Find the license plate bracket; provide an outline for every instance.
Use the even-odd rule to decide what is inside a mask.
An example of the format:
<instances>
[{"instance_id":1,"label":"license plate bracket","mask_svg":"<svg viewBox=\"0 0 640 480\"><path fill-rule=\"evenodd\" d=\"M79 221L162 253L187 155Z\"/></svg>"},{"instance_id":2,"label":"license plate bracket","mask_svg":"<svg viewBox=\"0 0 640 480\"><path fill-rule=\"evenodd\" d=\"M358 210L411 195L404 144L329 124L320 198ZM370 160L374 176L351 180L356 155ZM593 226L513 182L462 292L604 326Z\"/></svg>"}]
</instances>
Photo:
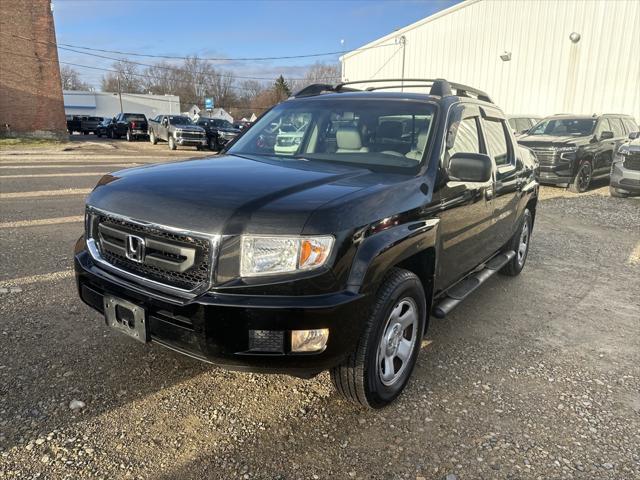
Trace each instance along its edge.
<instances>
[{"instance_id":1,"label":"license plate bracket","mask_svg":"<svg viewBox=\"0 0 640 480\"><path fill-rule=\"evenodd\" d=\"M105 295L103 298L105 321L108 326L137 340L143 343L148 341L146 314L145 309L139 305L133 303L110 295Z\"/></svg>"}]
</instances>

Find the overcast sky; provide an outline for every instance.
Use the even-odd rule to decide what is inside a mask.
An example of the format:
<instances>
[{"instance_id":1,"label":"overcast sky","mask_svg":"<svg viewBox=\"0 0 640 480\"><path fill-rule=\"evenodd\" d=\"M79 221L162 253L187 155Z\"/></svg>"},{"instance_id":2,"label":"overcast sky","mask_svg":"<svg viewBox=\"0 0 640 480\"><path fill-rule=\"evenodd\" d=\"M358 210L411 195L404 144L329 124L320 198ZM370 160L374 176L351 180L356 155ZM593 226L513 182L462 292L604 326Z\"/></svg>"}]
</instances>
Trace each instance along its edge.
<instances>
[{"instance_id":1,"label":"overcast sky","mask_svg":"<svg viewBox=\"0 0 640 480\"><path fill-rule=\"evenodd\" d=\"M459 2L459 0L391 0L260 1L154 0L123 1L105 0L53 0L57 42L111 50L180 56L193 55L228 58L300 55L355 49L373 40ZM338 55L317 58L269 61L217 62L220 66L240 75L275 77L281 73L291 77L300 76L306 66L317 61L337 63ZM60 60L85 65L109 67L113 61L60 50ZM100 84L101 72L78 68L84 80L96 86ZM154 63L154 58L136 58L140 63ZM104 52L105 56L119 56Z\"/></svg>"}]
</instances>

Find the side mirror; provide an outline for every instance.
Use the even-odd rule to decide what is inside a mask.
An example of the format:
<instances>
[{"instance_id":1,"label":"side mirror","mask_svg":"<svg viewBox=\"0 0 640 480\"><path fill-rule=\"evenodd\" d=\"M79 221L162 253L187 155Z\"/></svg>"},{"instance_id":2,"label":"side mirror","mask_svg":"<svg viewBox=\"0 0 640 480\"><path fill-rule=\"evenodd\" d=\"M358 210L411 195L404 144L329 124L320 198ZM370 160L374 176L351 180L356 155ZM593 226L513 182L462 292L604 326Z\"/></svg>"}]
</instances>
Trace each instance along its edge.
<instances>
[{"instance_id":1,"label":"side mirror","mask_svg":"<svg viewBox=\"0 0 640 480\"><path fill-rule=\"evenodd\" d=\"M640 132L636 131L637 132L630 132L628 138L632 140L636 139L640 137Z\"/></svg>"},{"instance_id":2,"label":"side mirror","mask_svg":"<svg viewBox=\"0 0 640 480\"><path fill-rule=\"evenodd\" d=\"M612 131L603 131L600 136L600 140L605 140L614 138L614 135Z\"/></svg>"},{"instance_id":3,"label":"side mirror","mask_svg":"<svg viewBox=\"0 0 640 480\"><path fill-rule=\"evenodd\" d=\"M456 153L450 158L448 170L449 179L453 181L470 182L486 182L491 179L492 171L492 162L490 157L486 154L470 153Z\"/></svg>"}]
</instances>

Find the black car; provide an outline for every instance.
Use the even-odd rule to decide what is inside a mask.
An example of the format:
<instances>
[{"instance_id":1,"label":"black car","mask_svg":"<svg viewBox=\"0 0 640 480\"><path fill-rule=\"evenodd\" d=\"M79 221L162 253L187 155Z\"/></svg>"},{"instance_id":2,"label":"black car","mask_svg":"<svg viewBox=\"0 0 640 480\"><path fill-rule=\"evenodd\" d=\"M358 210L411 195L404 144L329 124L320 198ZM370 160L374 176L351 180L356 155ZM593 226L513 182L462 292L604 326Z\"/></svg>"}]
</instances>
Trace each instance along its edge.
<instances>
[{"instance_id":1,"label":"black car","mask_svg":"<svg viewBox=\"0 0 640 480\"><path fill-rule=\"evenodd\" d=\"M587 116L571 115L562 114L545 118L526 134L518 139L518 143L533 149L540 164L539 182L564 186L568 186L571 191L579 193L586 191L594 178L609 177L614 153L620 144L625 141L629 133L637 130L634 120L629 116L612 114Z\"/></svg>"},{"instance_id":2,"label":"black car","mask_svg":"<svg viewBox=\"0 0 640 480\"><path fill-rule=\"evenodd\" d=\"M95 134L99 137L106 136L110 136L109 130L109 126L110 126L112 122L112 118L104 118L97 126Z\"/></svg>"},{"instance_id":3,"label":"black car","mask_svg":"<svg viewBox=\"0 0 640 480\"><path fill-rule=\"evenodd\" d=\"M144 114L136 113L121 113L113 118L107 129L109 138L116 139L124 136L128 141L133 141L142 138L148 138L148 124L146 116Z\"/></svg>"},{"instance_id":4,"label":"black car","mask_svg":"<svg viewBox=\"0 0 640 480\"><path fill-rule=\"evenodd\" d=\"M517 276L525 265L535 218L538 193L535 158L529 149L518 147L502 111L482 91L441 80L418 80L420 86L431 85L426 94L355 90L362 82L310 86L268 111L220 157L154 165L114 172L103 177L87 199L85 233L75 245L75 268L78 291L83 301L103 314L109 326L140 341L152 341L176 351L227 368L311 377L329 368L334 385L343 396L356 404L377 408L389 403L406 387L431 317L444 317L496 272ZM303 127L297 149L280 154L259 139L275 125ZM400 85L400 81L365 82L383 89ZM489 321L478 311L476 321Z\"/></svg>"},{"instance_id":5,"label":"black car","mask_svg":"<svg viewBox=\"0 0 640 480\"><path fill-rule=\"evenodd\" d=\"M66 122L67 130L69 134L73 134L75 132L81 132L81 126L82 120L87 117L75 115L66 115Z\"/></svg>"},{"instance_id":6,"label":"black car","mask_svg":"<svg viewBox=\"0 0 640 480\"><path fill-rule=\"evenodd\" d=\"M88 116L82 118L80 126L81 133L85 135L92 133L96 134L98 129L98 125L105 119L102 117L92 116Z\"/></svg>"},{"instance_id":7,"label":"black car","mask_svg":"<svg viewBox=\"0 0 640 480\"><path fill-rule=\"evenodd\" d=\"M222 119L214 118L200 117L196 123L196 124L205 130L207 137L207 142L209 149L219 151L225 147L227 143L228 143L234 139L240 134L241 130L233 126L229 121Z\"/></svg>"}]
</instances>

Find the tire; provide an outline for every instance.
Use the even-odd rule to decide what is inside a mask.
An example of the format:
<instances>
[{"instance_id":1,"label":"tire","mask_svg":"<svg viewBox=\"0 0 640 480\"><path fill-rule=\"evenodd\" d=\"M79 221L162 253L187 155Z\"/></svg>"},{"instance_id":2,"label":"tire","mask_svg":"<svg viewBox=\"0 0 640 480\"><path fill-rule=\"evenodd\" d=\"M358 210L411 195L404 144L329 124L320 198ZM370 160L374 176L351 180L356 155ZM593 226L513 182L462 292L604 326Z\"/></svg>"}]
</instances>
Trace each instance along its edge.
<instances>
[{"instance_id":1,"label":"tire","mask_svg":"<svg viewBox=\"0 0 640 480\"><path fill-rule=\"evenodd\" d=\"M524 267L527 259L529 250L532 230L532 215L529 209L525 209L523 215L522 223L507 245L506 250L514 250L516 254L500 271L501 274L509 276L518 276Z\"/></svg>"},{"instance_id":2,"label":"tire","mask_svg":"<svg viewBox=\"0 0 640 480\"><path fill-rule=\"evenodd\" d=\"M216 143L211 136L207 140L207 145L210 151L217 151L216 148Z\"/></svg>"},{"instance_id":3,"label":"tire","mask_svg":"<svg viewBox=\"0 0 640 480\"><path fill-rule=\"evenodd\" d=\"M593 173L592 164L588 161L583 161L580 165L576 174L573 180L569 185L569 190L575 193L583 193L587 191L589 187L592 180Z\"/></svg>"},{"instance_id":4,"label":"tire","mask_svg":"<svg viewBox=\"0 0 640 480\"><path fill-rule=\"evenodd\" d=\"M135 138L131 133L130 130L127 130L126 135L126 139L128 142L132 142L136 139Z\"/></svg>"},{"instance_id":5,"label":"tire","mask_svg":"<svg viewBox=\"0 0 640 480\"><path fill-rule=\"evenodd\" d=\"M96 132L96 136L99 138L103 137L101 136L103 135L99 132Z\"/></svg>"},{"instance_id":6,"label":"tire","mask_svg":"<svg viewBox=\"0 0 640 480\"><path fill-rule=\"evenodd\" d=\"M173 137L174 136L169 136L168 141L168 145L170 150L176 150L177 148L177 146Z\"/></svg>"},{"instance_id":7,"label":"tire","mask_svg":"<svg viewBox=\"0 0 640 480\"><path fill-rule=\"evenodd\" d=\"M153 131L150 131L149 134L149 140L151 144L156 145L157 143L157 139L154 134Z\"/></svg>"},{"instance_id":8,"label":"tire","mask_svg":"<svg viewBox=\"0 0 640 480\"><path fill-rule=\"evenodd\" d=\"M623 193L618 192L614 187L610 186L609 187L609 192L611 197L620 198L627 198L628 195Z\"/></svg>"},{"instance_id":9,"label":"tire","mask_svg":"<svg viewBox=\"0 0 640 480\"><path fill-rule=\"evenodd\" d=\"M365 323L363 331L355 349L343 363L331 369L330 375L337 392L346 400L356 405L367 408L381 408L393 401L405 388L415 364L419 352L426 319L426 300L423 287L418 277L413 273L402 269L394 268L389 271L377 293L375 302ZM399 321L403 317L412 322L403 327ZM400 354L401 349L406 360L402 361Z\"/></svg>"}]
</instances>

